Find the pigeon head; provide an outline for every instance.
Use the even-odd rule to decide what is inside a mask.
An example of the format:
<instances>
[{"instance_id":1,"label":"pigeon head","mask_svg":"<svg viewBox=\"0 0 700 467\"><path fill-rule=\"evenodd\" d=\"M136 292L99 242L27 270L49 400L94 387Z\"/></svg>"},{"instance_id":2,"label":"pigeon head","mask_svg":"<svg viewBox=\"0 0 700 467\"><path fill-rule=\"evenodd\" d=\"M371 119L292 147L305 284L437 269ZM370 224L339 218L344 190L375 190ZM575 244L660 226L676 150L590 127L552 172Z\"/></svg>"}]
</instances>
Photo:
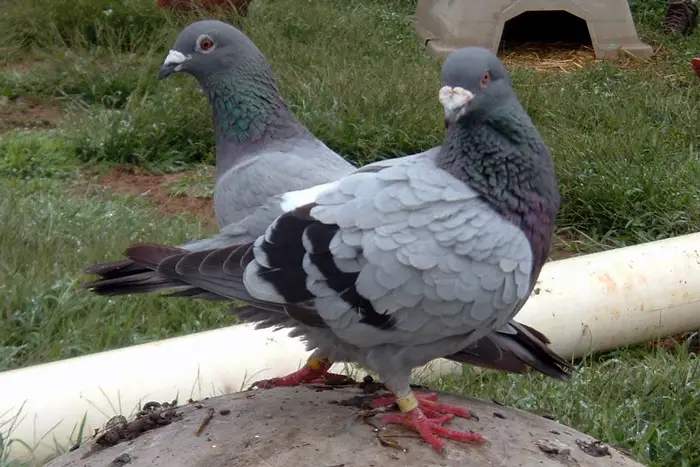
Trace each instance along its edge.
<instances>
[{"instance_id":1,"label":"pigeon head","mask_svg":"<svg viewBox=\"0 0 700 467\"><path fill-rule=\"evenodd\" d=\"M202 20L190 24L181 31L160 68L158 75L160 80L182 71L192 76L198 81L212 108L214 129L217 147L217 167L219 167L219 156L229 162L233 159L231 154L244 154L249 144L260 144L264 141L294 137L306 131L296 120L280 95L276 78L265 56L251 39L232 25L216 20ZM221 167L227 166L221 161Z\"/></svg>"},{"instance_id":2,"label":"pigeon head","mask_svg":"<svg viewBox=\"0 0 700 467\"><path fill-rule=\"evenodd\" d=\"M442 87L439 93L439 98L445 112L445 123L446 127L463 116L488 108L492 108L498 100L512 93L508 72L496 55L486 48L473 46L459 49L449 54L442 66Z\"/></svg>"},{"instance_id":3,"label":"pigeon head","mask_svg":"<svg viewBox=\"0 0 700 467\"><path fill-rule=\"evenodd\" d=\"M202 82L215 73L240 67L253 60L259 59L263 55L248 37L232 25L216 20L202 20L190 24L182 30L160 68L158 75L158 79L164 79L177 72L186 72Z\"/></svg>"}]
</instances>

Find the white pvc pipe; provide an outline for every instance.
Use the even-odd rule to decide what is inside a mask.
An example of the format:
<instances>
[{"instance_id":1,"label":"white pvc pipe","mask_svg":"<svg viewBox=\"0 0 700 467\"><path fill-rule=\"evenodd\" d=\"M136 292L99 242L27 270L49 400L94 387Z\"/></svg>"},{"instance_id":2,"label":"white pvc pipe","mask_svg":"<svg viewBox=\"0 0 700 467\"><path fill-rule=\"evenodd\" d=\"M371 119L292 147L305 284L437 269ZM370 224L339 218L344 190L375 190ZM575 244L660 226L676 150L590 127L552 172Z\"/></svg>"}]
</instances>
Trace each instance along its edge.
<instances>
[{"instance_id":1,"label":"white pvc pipe","mask_svg":"<svg viewBox=\"0 0 700 467\"><path fill-rule=\"evenodd\" d=\"M535 292L515 319L532 326L546 334L552 342L552 348L566 358L580 357L592 352L599 352L636 344L669 335L700 330L700 233L688 235L547 263L541 272Z\"/></svg>"},{"instance_id":2,"label":"white pvc pipe","mask_svg":"<svg viewBox=\"0 0 700 467\"><path fill-rule=\"evenodd\" d=\"M69 447L73 430L86 414L85 433L90 433L117 412L129 416L139 404L149 400L164 401L178 397L179 401L238 391L254 380L280 375L296 370L308 356L301 341L287 337L286 331L252 330L250 325L239 325L77 358L0 373L0 427L23 407L12 436L33 446L35 458L42 459L55 451L55 443ZM552 340L554 349L565 357L577 357L592 351L606 350L672 334L700 329L700 233L666 240L548 263L541 273L538 288L516 319L536 327ZM461 366L438 359L427 369L435 375L458 372ZM11 459L27 459L29 453L17 443L11 451ZM334 371L343 370L336 364Z\"/></svg>"}]
</instances>

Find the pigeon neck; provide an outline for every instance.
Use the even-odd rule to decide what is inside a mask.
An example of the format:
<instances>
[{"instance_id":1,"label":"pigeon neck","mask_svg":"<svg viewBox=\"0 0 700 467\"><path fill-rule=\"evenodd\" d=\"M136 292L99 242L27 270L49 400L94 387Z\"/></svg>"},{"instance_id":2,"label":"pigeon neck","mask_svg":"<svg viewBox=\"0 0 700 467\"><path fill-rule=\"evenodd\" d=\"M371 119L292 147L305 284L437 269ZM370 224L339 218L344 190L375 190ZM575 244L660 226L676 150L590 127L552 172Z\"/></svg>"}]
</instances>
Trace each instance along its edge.
<instances>
[{"instance_id":1,"label":"pigeon neck","mask_svg":"<svg viewBox=\"0 0 700 467\"><path fill-rule=\"evenodd\" d=\"M253 73L250 68L233 73L229 73L210 76L202 86L209 99L212 107L215 137L217 149L217 173L223 173L245 156L272 140L278 141L297 136L306 129L299 123L281 97L271 72L267 68Z\"/></svg>"},{"instance_id":2,"label":"pigeon neck","mask_svg":"<svg viewBox=\"0 0 700 467\"><path fill-rule=\"evenodd\" d=\"M450 126L447 137L437 158L438 165L476 190L500 215L520 228L528 238L533 252L532 287L547 258L551 244L555 218L559 208L560 200L554 168L549 149L545 145L534 125L517 101L483 114L473 119L465 119Z\"/></svg>"}]
</instances>

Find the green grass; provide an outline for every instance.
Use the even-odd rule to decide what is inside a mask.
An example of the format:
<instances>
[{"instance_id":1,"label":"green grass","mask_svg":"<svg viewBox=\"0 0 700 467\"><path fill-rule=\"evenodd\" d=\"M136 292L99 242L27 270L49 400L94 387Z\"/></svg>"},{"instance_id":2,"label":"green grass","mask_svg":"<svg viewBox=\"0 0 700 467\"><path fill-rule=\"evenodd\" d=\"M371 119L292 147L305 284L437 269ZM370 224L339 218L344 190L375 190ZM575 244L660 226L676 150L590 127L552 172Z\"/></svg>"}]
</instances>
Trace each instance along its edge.
<instances>
[{"instance_id":1,"label":"green grass","mask_svg":"<svg viewBox=\"0 0 700 467\"><path fill-rule=\"evenodd\" d=\"M171 15L158 11L151 0L8 0L0 10L0 118L13 98L30 97L60 103L66 117L57 129L0 132L0 278L0 371L233 324L223 305L153 297L101 298L77 289L85 263L118 258L126 245L135 241L181 242L206 235L204 228L183 218L163 218L144 200L118 197L90 187L80 169L128 163L156 169L197 169L165 188L171 195L210 196L213 141L209 107L191 76L176 76L162 83L156 80L157 68L182 25L203 14ZM696 231L700 220L700 82L690 73L689 58L700 51L700 32L688 38L666 38L658 32L666 0L633 0L630 4L641 36L663 53L648 62L602 63L567 73L541 73L521 68L511 71L517 92L553 150L564 203L558 221L559 233L570 242L569 249L586 251L633 244ZM220 11L213 15L238 24L266 54L278 76L284 97L296 114L319 138L348 158L361 163L421 151L439 143L444 131L437 97L440 61L425 55L405 17L416 8L413 0L254 0L249 18L240 19ZM438 382L442 388L488 397L529 410L555 413L564 423L631 450L639 460L653 466L700 465L700 391L697 358L663 351L648 353L626 349L600 360L587 360L571 384L562 384L537 377L473 374ZM2 455L10 441L0 415L0 467L8 467Z\"/></svg>"},{"instance_id":2,"label":"green grass","mask_svg":"<svg viewBox=\"0 0 700 467\"><path fill-rule=\"evenodd\" d=\"M215 177L215 166L200 164L194 167L194 170L186 173L176 181L168 182L165 185L168 194L174 196L183 196L199 198L212 198L214 194L214 187L212 181Z\"/></svg>"},{"instance_id":3,"label":"green grass","mask_svg":"<svg viewBox=\"0 0 700 467\"><path fill-rule=\"evenodd\" d=\"M3 280L0 286L3 308L0 330L0 371L22 366L87 354L92 352L146 342L169 335L182 334L233 324L234 320L221 305L195 301L165 300L152 296L143 296L114 299L100 298L75 288L83 280L82 267L90 262L119 257L126 246L133 242L151 240L177 244L206 235L201 226L176 218L164 220L153 215L153 208L142 202L116 200L99 191L78 197L78 188L56 180L36 179L31 182L2 180L0 190L6 194L0 201L0 247L4 252L0 267Z\"/></svg>"},{"instance_id":4,"label":"green grass","mask_svg":"<svg viewBox=\"0 0 700 467\"><path fill-rule=\"evenodd\" d=\"M649 466L687 467L700 465L700 449L698 443L698 435L700 428L700 359L687 352L687 346L680 345L676 354L663 350L648 352L628 350L617 351L600 359L588 359L579 366L578 374L567 384L541 376L526 377L491 373L477 374L467 367L462 376L445 378L434 385L439 389L472 395L543 415L554 415L558 421L613 445L630 451L637 460Z\"/></svg>"}]
</instances>

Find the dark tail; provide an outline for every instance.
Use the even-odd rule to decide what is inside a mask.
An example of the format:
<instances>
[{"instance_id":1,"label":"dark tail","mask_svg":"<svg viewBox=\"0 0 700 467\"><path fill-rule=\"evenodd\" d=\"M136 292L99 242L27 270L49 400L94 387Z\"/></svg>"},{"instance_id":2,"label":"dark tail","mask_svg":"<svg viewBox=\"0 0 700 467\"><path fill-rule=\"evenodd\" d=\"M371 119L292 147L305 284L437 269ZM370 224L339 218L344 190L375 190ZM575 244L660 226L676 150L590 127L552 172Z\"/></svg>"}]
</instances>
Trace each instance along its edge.
<instances>
[{"instance_id":1,"label":"dark tail","mask_svg":"<svg viewBox=\"0 0 700 467\"><path fill-rule=\"evenodd\" d=\"M162 291L182 287L188 287L187 283L163 277L156 272L160 260L169 256L181 254L187 252L181 248L158 245L152 245L152 254L148 256L93 264L86 267L84 271L89 274L99 275L100 279L84 284L80 287L90 290L99 295L113 296L148 293ZM184 294L188 291L175 292L175 294Z\"/></svg>"},{"instance_id":2,"label":"dark tail","mask_svg":"<svg viewBox=\"0 0 700 467\"><path fill-rule=\"evenodd\" d=\"M197 286L191 281L180 280L178 274L173 270L163 268L166 260L178 260L186 256L190 258L197 256L208 255L212 250L203 250L195 252L191 252L182 248L156 244L136 244L129 247L125 254L129 259L99 263L88 266L84 269L86 273L100 275L100 279L84 284L80 288L88 289L99 295L109 296L130 295L159 292L169 292L166 296L175 297L197 298L209 300L232 300L229 297L206 290ZM228 253L236 249L239 245L231 245L218 251Z\"/></svg>"},{"instance_id":3,"label":"dark tail","mask_svg":"<svg viewBox=\"0 0 700 467\"><path fill-rule=\"evenodd\" d=\"M445 358L461 363L466 363L490 369L520 374L524 374L535 370L553 378L566 381L570 378L570 372L574 369L573 365L558 355L549 347L550 341L544 334L529 326L511 320L507 329L496 332L479 340L472 346Z\"/></svg>"}]
</instances>

